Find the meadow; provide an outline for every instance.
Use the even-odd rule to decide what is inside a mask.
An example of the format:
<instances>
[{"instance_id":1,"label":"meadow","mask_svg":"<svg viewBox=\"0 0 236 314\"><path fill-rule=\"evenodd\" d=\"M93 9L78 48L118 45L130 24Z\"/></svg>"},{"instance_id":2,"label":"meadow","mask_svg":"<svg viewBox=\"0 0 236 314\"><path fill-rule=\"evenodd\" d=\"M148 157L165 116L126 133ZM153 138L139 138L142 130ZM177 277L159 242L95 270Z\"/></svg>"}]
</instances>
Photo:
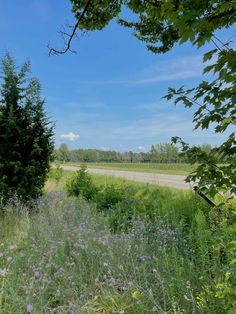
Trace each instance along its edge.
<instances>
[{"instance_id":1,"label":"meadow","mask_svg":"<svg viewBox=\"0 0 236 314\"><path fill-rule=\"evenodd\" d=\"M31 313L99 313L103 314L114 313L134 314L143 313L213 313L235 313L235 241L235 201L230 201L223 205L213 208L193 192L179 191L157 186L131 182L122 179L100 176L90 176L83 170L77 174L59 169L52 169L46 186L44 195L28 207L14 198L2 207L0 226L0 314Z\"/></svg>"},{"instance_id":2,"label":"meadow","mask_svg":"<svg viewBox=\"0 0 236 314\"><path fill-rule=\"evenodd\" d=\"M66 162L65 165L78 166L84 165L84 164L88 166L86 167L105 169L119 170L130 171L145 172L156 173L171 174L182 175L186 175L193 171L194 169L195 168L191 165L186 163L107 163L99 162L95 163L91 162L86 163L70 162Z\"/></svg>"}]
</instances>

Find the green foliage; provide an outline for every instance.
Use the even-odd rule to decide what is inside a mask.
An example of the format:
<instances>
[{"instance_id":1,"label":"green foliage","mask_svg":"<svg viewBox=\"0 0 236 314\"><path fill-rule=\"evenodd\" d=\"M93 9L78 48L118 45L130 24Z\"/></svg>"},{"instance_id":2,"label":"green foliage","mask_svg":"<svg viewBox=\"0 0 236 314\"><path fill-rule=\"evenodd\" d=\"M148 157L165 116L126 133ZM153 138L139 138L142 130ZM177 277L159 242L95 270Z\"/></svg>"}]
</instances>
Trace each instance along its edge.
<instances>
[{"instance_id":1,"label":"green foliage","mask_svg":"<svg viewBox=\"0 0 236 314\"><path fill-rule=\"evenodd\" d=\"M182 223L186 226L191 227L195 212L199 206L207 212L209 211L209 207L207 203L201 200L201 198L191 193L177 192L171 189L143 184L141 185L127 181L105 183L104 180L100 183L94 178L86 172L85 168L82 168L75 177L71 179L67 185L67 189L69 195L80 196L92 202L96 211L103 213L110 228L114 232L122 230L126 230L132 226L132 220L137 217L147 218L154 222L160 215L164 215L173 223L177 221Z\"/></svg>"},{"instance_id":2,"label":"green foliage","mask_svg":"<svg viewBox=\"0 0 236 314\"><path fill-rule=\"evenodd\" d=\"M95 194L97 193L97 189L94 184L93 184L91 175L88 174L86 170L86 166L82 166L80 170L79 171L78 170L76 175L67 185L67 190L69 194L70 195L83 197L88 200L93 199Z\"/></svg>"},{"instance_id":3,"label":"green foliage","mask_svg":"<svg viewBox=\"0 0 236 314\"><path fill-rule=\"evenodd\" d=\"M207 191L213 196L219 191L228 191L232 193L236 193L236 141L234 129L236 122L236 108L235 88L236 74L236 53L231 42L223 42L214 34L217 30L231 27L235 22L236 7L235 1L219 0L194 1L182 0L178 1L154 0L147 1L133 0L100 1L90 0L86 1L78 0L71 0L73 13L78 20L77 27L82 30L99 30L105 27L114 16L120 24L134 30L133 34L140 40L146 43L148 49L154 53L164 53L168 51L176 44L182 44L188 41L198 48L209 42L215 47L204 54L203 60L206 64L202 74L212 73L213 79L209 81L204 80L196 87L187 90L182 87L178 89L170 88L165 98L169 100L175 97L175 103L181 102L188 108L194 107L195 111L193 118L194 128L207 129L212 126L216 133L222 133L227 130L231 132L227 139L208 153L195 146L191 147L182 140L176 137L172 139L174 143L180 143L184 151L192 163L199 163L198 167L194 173L188 177L188 180L199 182L200 189ZM119 17L125 9L131 10L131 22ZM223 166L218 166L219 160L228 164Z\"/></svg>"},{"instance_id":4,"label":"green foliage","mask_svg":"<svg viewBox=\"0 0 236 314\"><path fill-rule=\"evenodd\" d=\"M123 190L126 205L119 202L104 213L96 212L93 205L89 205L84 200L68 197L63 193L52 191L35 202L35 209L31 215L18 201L8 205L1 215L0 228L0 312L10 314L17 313L22 314L27 312L27 305L32 305L33 313L105 313L187 313L232 314L235 306L235 246L232 242L235 236L235 228L227 223L221 224L220 228L212 228L208 218L208 210L197 195L182 193L181 197L176 193L158 188L149 188L136 192L137 199L152 204L148 199L153 199L156 209L155 215L150 219L141 214L142 204L139 209L140 215L132 218L132 224L128 226L128 221L120 220L116 211L120 205L123 213L129 212L129 208L138 209L138 203L129 207L128 200L134 197L134 189ZM110 232L107 222L119 228ZM223 247L225 256L222 261Z\"/></svg>"},{"instance_id":5,"label":"green foliage","mask_svg":"<svg viewBox=\"0 0 236 314\"><path fill-rule=\"evenodd\" d=\"M163 0L159 1L123 0L110 1L104 0L98 2L94 0L82 1L84 0L69 0L72 4L72 10L77 20L83 15L78 24L78 28L84 30L102 30L114 17L122 25L133 29L136 37L146 43L148 49L155 53L164 53L171 49L175 43L183 43L189 40L195 45L199 47L211 40L214 31L223 27L230 27L235 21L235 2L222 0L217 2L210 0L191 3L187 0L175 1L167 1ZM118 17L125 7L133 12L133 21L128 21Z\"/></svg>"},{"instance_id":6,"label":"green foliage","mask_svg":"<svg viewBox=\"0 0 236 314\"><path fill-rule=\"evenodd\" d=\"M177 148L172 144L168 143L159 143L161 144L151 146L150 156L151 162L162 163L173 163L180 162L181 159Z\"/></svg>"},{"instance_id":7,"label":"green foliage","mask_svg":"<svg viewBox=\"0 0 236 314\"><path fill-rule=\"evenodd\" d=\"M62 167L59 167L61 166L57 164L55 168L50 169L49 176L49 178L55 179L56 183L58 184L60 180L64 177L63 176L64 171Z\"/></svg>"},{"instance_id":8,"label":"green foliage","mask_svg":"<svg viewBox=\"0 0 236 314\"><path fill-rule=\"evenodd\" d=\"M186 162L186 159L182 157L179 153L177 148L173 144L167 143L159 143L161 144L152 145L151 151L145 152L137 152L129 151L123 152L113 151L107 150L107 151L96 149L75 149L69 150L66 144L61 144L59 148L55 151L55 155L56 159L60 162L104 162L111 163L115 162L120 163L148 163L152 162L165 163L181 163Z\"/></svg>"},{"instance_id":9,"label":"green foliage","mask_svg":"<svg viewBox=\"0 0 236 314\"><path fill-rule=\"evenodd\" d=\"M44 111L44 101L40 96L40 85L38 81L34 79L27 81L26 76L29 69L29 63L25 63L18 71L14 61L8 53L2 61L2 83L0 89L1 96L0 105L0 191L1 198L6 199L16 194L21 198L25 200L38 197L41 193L46 180L53 149L53 128Z\"/></svg>"},{"instance_id":10,"label":"green foliage","mask_svg":"<svg viewBox=\"0 0 236 314\"><path fill-rule=\"evenodd\" d=\"M68 146L66 144L62 143L59 148L56 152L56 156L57 160L63 163L69 161L70 159Z\"/></svg>"},{"instance_id":11,"label":"green foliage","mask_svg":"<svg viewBox=\"0 0 236 314\"><path fill-rule=\"evenodd\" d=\"M204 55L204 61L216 57L217 61L210 66L205 67L204 72L213 71L215 78L211 83L205 81L201 82L197 87L186 90L182 87L178 89L169 88L167 99L175 98L175 104L180 102L184 103L185 107L193 107L197 105L197 109L194 114L193 122L195 123L195 128L208 129L212 124L216 133L222 133L228 130L232 130L232 126L236 125L236 110L235 87L233 83L236 79L236 67L235 63L236 55L234 50L225 45L221 50L214 50ZM207 152L195 146L191 147L178 137L173 138L173 142L181 145L184 154L192 164L199 163L194 173L187 178L188 181L198 181L202 190L207 191L212 195L216 195L220 191L229 192L232 194L236 192L236 143L235 132L232 132L223 143Z\"/></svg>"},{"instance_id":12,"label":"green foliage","mask_svg":"<svg viewBox=\"0 0 236 314\"><path fill-rule=\"evenodd\" d=\"M112 185L106 185L102 187L100 187L100 190L98 194L93 199L93 200L96 204L96 206L99 211L103 211L105 212L109 210L111 208L118 203L122 201L125 196L124 192L123 194L125 188L114 186L116 185L110 184Z\"/></svg>"}]
</instances>

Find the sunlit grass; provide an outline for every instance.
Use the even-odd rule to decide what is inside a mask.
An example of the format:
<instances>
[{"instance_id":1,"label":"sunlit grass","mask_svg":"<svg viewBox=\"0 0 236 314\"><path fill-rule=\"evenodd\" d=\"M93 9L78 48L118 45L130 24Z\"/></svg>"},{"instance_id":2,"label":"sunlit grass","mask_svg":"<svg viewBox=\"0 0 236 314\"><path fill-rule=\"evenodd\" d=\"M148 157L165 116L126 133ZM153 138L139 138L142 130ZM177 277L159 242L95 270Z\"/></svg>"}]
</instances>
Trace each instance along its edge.
<instances>
[{"instance_id":1,"label":"sunlit grass","mask_svg":"<svg viewBox=\"0 0 236 314\"><path fill-rule=\"evenodd\" d=\"M15 231L11 237L9 232L4 242L1 259L1 271L0 313L6 314L27 313L105 313L126 313L130 314L143 313L202 313L199 298L211 297L211 303L214 296L207 296L203 293L206 286L213 291L214 281L219 275L222 270L215 254L213 254L210 261L207 254L213 242L212 235L205 225L202 212L198 210L195 230L200 232L191 239L184 225L180 223L174 229L163 215L154 223L148 220L138 219L133 220L133 227L125 233L112 234L104 222L104 215L96 213L92 207L82 200L68 198L65 194L57 192L51 192L39 200L31 217L24 214L15 220L19 222L19 227L15 226L14 218L7 228ZM5 225L11 216L5 216ZM182 207L188 207L187 201Z\"/></svg>"},{"instance_id":2,"label":"sunlit grass","mask_svg":"<svg viewBox=\"0 0 236 314\"><path fill-rule=\"evenodd\" d=\"M110 177L92 175L93 181L98 188L114 185L117 189L131 194L123 195L126 202L121 204L125 210L132 206L134 213L129 222L129 227L114 233L110 227L112 215L116 214L115 208L103 212L94 202L88 203L83 199L66 196L66 183L77 174L71 171L63 171L58 174L53 169L46 187L44 196L31 205L30 211L14 198L3 209L0 222L0 314L46 313L116 314L125 313L129 314L146 313L176 314L191 313L224 313L231 301L227 294L223 299L216 295L222 295L221 282L232 293L226 279L230 257L228 250L229 244L235 237L236 230L230 219L223 211L217 214L197 195L190 191L182 191Z\"/></svg>"}]
</instances>

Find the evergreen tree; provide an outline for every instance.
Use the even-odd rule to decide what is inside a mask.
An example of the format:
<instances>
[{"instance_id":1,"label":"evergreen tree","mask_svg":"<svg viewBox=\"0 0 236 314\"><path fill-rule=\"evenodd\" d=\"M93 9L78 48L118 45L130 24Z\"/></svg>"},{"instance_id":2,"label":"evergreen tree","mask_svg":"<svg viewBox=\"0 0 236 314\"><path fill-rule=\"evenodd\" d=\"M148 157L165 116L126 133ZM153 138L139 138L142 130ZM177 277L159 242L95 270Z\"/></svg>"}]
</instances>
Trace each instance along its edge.
<instances>
[{"instance_id":1,"label":"evergreen tree","mask_svg":"<svg viewBox=\"0 0 236 314\"><path fill-rule=\"evenodd\" d=\"M5 200L15 194L25 200L38 197L41 193L46 179L53 150L53 126L46 116L44 109L44 101L40 96L40 85L38 81L34 79L27 82L27 74L29 70L29 62L25 63L20 70L17 70L15 63L8 52L2 62L2 83L0 87L1 100L0 101L0 191L1 197Z\"/></svg>"}]
</instances>

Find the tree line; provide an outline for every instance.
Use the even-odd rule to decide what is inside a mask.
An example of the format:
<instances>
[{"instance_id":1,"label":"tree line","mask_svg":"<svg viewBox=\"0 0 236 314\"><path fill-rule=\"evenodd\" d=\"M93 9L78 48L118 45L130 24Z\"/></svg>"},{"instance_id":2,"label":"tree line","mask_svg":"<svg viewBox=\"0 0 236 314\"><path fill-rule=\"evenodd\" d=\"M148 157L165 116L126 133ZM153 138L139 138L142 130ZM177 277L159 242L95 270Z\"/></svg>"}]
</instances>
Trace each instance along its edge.
<instances>
[{"instance_id":1,"label":"tree line","mask_svg":"<svg viewBox=\"0 0 236 314\"><path fill-rule=\"evenodd\" d=\"M64 142L59 148L54 151L55 156L55 160L59 162L101 162L134 163L189 163L188 158L181 153L175 145L168 143L161 143L152 145L150 151L146 152L136 152L130 151L122 152L111 150L106 151L97 149L69 149L67 145ZM208 144L204 144L200 147L207 152L211 150L211 145Z\"/></svg>"}]
</instances>

